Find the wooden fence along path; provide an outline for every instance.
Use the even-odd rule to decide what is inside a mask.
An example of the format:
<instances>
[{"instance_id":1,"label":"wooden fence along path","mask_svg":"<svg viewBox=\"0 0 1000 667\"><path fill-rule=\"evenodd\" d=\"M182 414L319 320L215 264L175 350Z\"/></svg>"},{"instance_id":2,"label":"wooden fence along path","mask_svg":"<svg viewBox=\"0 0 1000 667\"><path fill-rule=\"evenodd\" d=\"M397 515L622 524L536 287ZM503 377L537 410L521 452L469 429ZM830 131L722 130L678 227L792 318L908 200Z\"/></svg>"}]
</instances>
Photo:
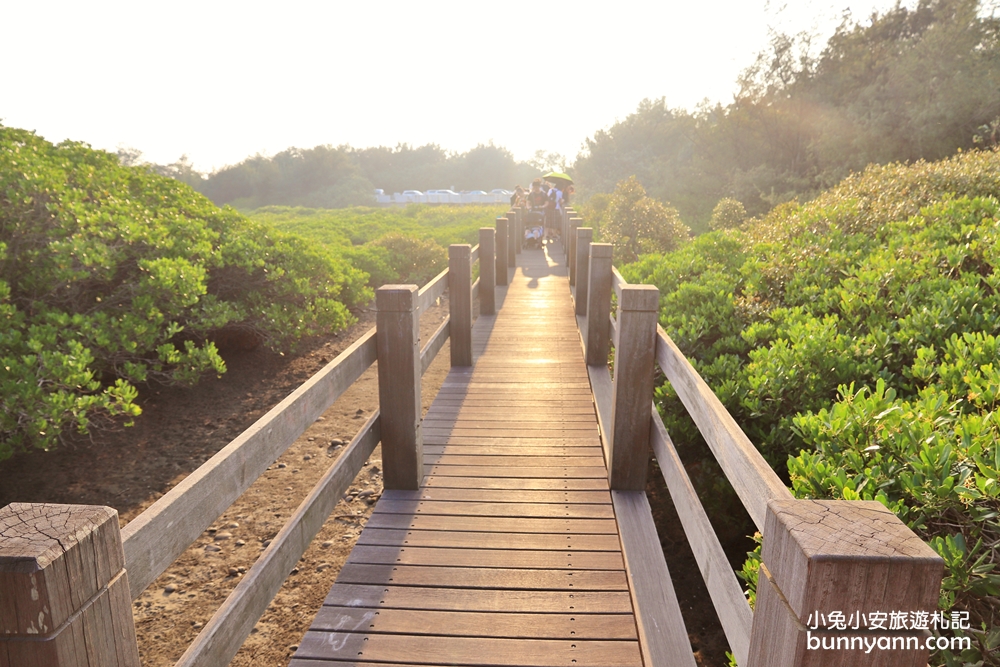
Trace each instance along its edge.
<instances>
[{"instance_id":1,"label":"wooden fence along path","mask_svg":"<svg viewBox=\"0 0 1000 667\"><path fill-rule=\"evenodd\" d=\"M378 362L379 406L176 663L176 667L223 667L229 663L377 444L381 443L385 490L341 573L292 660L293 667L370 665L487 667L521 665L581 667L696 665L644 490L653 452L738 667L870 666L921 667L927 663L926 631L894 632L890 649L871 655L855 642L856 629L806 627L813 613L933 612L937 606L944 561L878 502L795 499L657 321L660 305L656 287L629 284L612 268L612 246L598 243L570 210L562 222L562 244L521 252L521 214L513 210L480 233L479 246L451 245L448 269L424 286L386 286L377 291L377 325L120 531L116 510L103 507L16 503L0 509L0 667L140 667L131 603L191 544L373 363ZM755 607L752 611L652 400L657 367L673 387L764 539ZM420 377L449 339L452 369L425 418L421 418ZM419 339L419 315L448 289L450 316L424 345ZM808 632L834 646L837 650L809 650ZM478 295L480 314L473 327L474 301ZM614 375L607 363L613 347Z\"/></svg>"},{"instance_id":2,"label":"wooden fence along path","mask_svg":"<svg viewBox=\"0 0 1000 667\"><path fill-rule=\"evenodd\" d=\"M432 665L641 665L640 653L588 377L567 284L567 270L537 251L523 254L498 316L480 317L473 329L475 366L453 368L422 423L424 479L418 491L385 490L331 592L296 653L294 667L317 667L317 660L389 662L399 660Z\"/></svg>"}]
</instances>

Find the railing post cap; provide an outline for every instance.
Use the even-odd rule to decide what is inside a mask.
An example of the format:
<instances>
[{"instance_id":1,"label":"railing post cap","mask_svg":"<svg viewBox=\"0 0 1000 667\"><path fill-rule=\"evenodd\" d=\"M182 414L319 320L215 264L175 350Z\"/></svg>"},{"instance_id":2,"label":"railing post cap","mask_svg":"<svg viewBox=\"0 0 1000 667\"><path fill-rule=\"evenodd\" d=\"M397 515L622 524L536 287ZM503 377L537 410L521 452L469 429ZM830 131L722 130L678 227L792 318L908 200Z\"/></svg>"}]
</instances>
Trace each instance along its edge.
<instances>
[{"instance_id":1,"label":"railing post cap","mask_svg":"<svg viewBox=\"0 0 1000 667\"><path fill-rule=\"evenodd\" d=\"M590 248L592 257L604 258L608 258L612 257L613 245L606 243L591 243Z\"/></svg>"},{"instance_id":2,"label":"railing post cap","mask_svg":"<svg viewBox=\"0 0 1000 667\"><path fill-rule=\"evenodd\" d=\"M416 309L419 288L415 285L407 285L392 284L379 287L376 291L376 309L380 311L393 312L407 312Z\"/></svg>"},{"instance_id":3,"label":"railing post cap","mask_svg":"<svg viewBox=\"0 0 1000 667\"><path fill-rule=\"evenodd\" d=\"M943 561L927 544L878 501L771 499L767 505L762 553L762 560L793 611L802 621L813 611L827 612L848 607L854 611L933 610L937 606Z\"/></svg>"},{"instance_id":4,"label":"railing post cap","mask_svg":"<svg viewBox=\"0 0 1000 667\"><path fill-rule=\"evenodd\" d=\"M621 294L619 298L619 307L621 310L632 311L657 312L659 309L659 292L658 288L652 285L630 285L622 286Z\"/></svg>"},{"instance_id":5,"label":"railing post cap","mask_svg":"<svg viewBox=\"0 0 1000 667\"><path fill-rule=\"evenodd\" d=\"M3 604L10 604L19 611L14 619L0 614L5 623L15 619L17 627L0 627L0 634L11 635L34 634L44 636L56 630L68 617L81 608L122 570L124 565L117 511L110 507L43 503L12 503L0 510L0 579L15 584L3 593L12 597ZM71 576L72 568L64 561L68 557L75 563L90 563L90 568ZM75 558L65 555L76 550Z\"/></svg>"},{"instance_id":6,"label":"railing post cap","mask_svg":"<svg viewBox=\"0 0 1000 667\"><path fill-rule=\"evenodd\" d=\"M453 257L456 256L461 257L470 255L472 246L469 244L451 244L449 247L449 257Z\"/></svg>"}]
</instances>

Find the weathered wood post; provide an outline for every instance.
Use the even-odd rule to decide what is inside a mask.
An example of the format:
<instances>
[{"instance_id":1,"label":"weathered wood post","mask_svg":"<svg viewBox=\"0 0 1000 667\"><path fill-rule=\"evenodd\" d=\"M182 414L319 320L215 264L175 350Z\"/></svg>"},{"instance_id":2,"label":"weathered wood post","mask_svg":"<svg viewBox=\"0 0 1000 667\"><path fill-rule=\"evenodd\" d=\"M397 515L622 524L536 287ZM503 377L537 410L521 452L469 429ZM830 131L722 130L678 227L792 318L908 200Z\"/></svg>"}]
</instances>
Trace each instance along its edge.
<instances>
[{"instance_id":1,"label":"weathered wood post","mask_svg":"<svg viewBox=\"0 0 1000 667\"><path fill-rule=\"evenodd\" d=\"M114 667L140 667L139 657L117 511L109 507L52 504L14 503L0 509L0 664L4 667L87 667L95 665Z\"/></svg>"},{"instance_id":2,"label":"weathered wood post","mask_svg":"<svg viewBox=\"0 0 1000 667\"><path fill-rule=\"evenodd\" d=\"M589 272L586 344L586 364L605 366L608 361L610 342L610 311L612 287L612 245L603 243L590 243Z\"/></svg>"},{"instance_id":3,"label":"weathered wood post","mask_svg":"<svg viewBox=\"0 0 1000 667\"><path fill-rule=\"evenodd\" d=\"M508 266L512 268L516 266L516 248L520 241L515 236L517 225L517 218L516 211L512 209L507 212L508 228L509 235L507 249L507 260Z\"/></svg>"},{"instance_id":4,"label":"weathered wood post","mask_svg":"<svg viewBox=\"0 0 1000 667\"><path fill-rule=\"evenodd\" d=\"M498 286L504 286L508 285L508 264L507 257L508 253L507 248L509 240L509 232L508 234L509 220L505 217L498 217L496 220L496 247L495 278Z\"/></svg>"},{"instance_id":5,"label":"weathered wood post","mask_svg":"<svg viewBox=\"0 0 1000 667\"><path fill-rule=\"evenodd\" d=\"M382 450L384 474L384 488L416 490L422 478L421 395L420 391L421 369L419 338L419 314L417 310L418 288L414 285L387 285L376 290L376 333Z\"/></svg>"},{"instance_id":6,"label":"weathered wood post","mask_svg":"<svg viewBox=\"0 0 1000 667\"><path fill-rule=\"evenodd\" d=\"M768 502L749 654L748 667L840 667L875 664L897 667L924 667L929 659L921 631L906 630L912 612L927 612L927 617L936 610L944 565L940 557L881 503L873 501L851 501L778 499ZM890 630L892 612L902 613L904 629ZM873 651L864 643L866 639L877 644ZM872 628L875 620L880 619L881 628Z\"/></svg>"},{"instance_id":7,"label":"weathered wood post","mask_svg":"<svg viewBox=\"0 0 1000 667\"><path fill-rule=\"evenodd\" d=\"M646 484L655 359L656 331L658 316L659 290L653 285L628 285L623 287L618 302L615 348L609 465L609 479L611 490L643 491Z\"/></svg>"},{"instance_id":8,"label":"weathered wood post","mask_svg":"<svg viewBox=\"0 0 1000 667\"><path fill-rule=\"evenodd\" d=\"M514 238L516 239L515 248L515 254L521 254L522 250L522 244L524 237L524 233L523 229L524 223L524 213L522 208L518 206L513 208L514 216Z\"/></svg>"},{"instance_id":9,"label":"weathered wood post","mask_svg":"<svg viewBox=\"0 0 1000 667\"><path fill-rule=\"evenodd\" d=\"M449 246L449 293L451 366L473 366L472 342L472 297L471 274L471 246L467 244L454 244Z\"/></svg>"},{"instance_id":10,"label":"weathered wood post","mask_svg":"<svg viewBox=\"0 0 1000 667\"><path fill-rule=\"evenodd\" d=\"M567 255L567 265L569 268L569 282L570 286L575 286L575 271L576 249L577 235L576 231L582 224L582 219L578 217L569 218L568 227L568 243L565 247Z\"/></svg>"},{"instance_id":11,"label":"weathered wood post","mask_svg":"<svg viewBox=\"0 0 1000 667\"><path fill-rule=\"evenodd\" d=\"M479 237L480 287L479 291L480 309L480 315L494 315L496 311L495 289L496 283L495 244L495 229L487 227L480 228Z\"/></svg>"},{"instance_id":12,"label":"weathered wood post","mask_svg":"<svg viewBox=\"0 0 1000 667\"><path fill-rule=\"evenodd\" d=\"M582 316L586 315L588 303L588 289L589 253L592 239L593 229L588 227L579 227L577 231L576 251L577 255L575 263L576 275L575 310L576 314Z\"/></svg>"}]
</instances>

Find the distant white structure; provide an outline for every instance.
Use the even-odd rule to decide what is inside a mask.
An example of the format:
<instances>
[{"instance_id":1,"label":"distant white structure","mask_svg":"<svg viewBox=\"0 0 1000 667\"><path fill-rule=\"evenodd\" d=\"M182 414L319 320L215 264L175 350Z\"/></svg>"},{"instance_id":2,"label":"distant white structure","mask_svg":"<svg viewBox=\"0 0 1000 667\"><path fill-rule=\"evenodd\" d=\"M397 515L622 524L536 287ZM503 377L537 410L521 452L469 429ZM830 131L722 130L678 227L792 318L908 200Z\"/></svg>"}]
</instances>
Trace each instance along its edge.
<instances>
[{"instance_id":1,"label":"distant white structure","mask_svg":"<svg viewBox=\"0 0 1000 667\"><path fill-rule=\"evenodd\" d=\"M375 197L378 204L391 204L402 205L414 203L481 204L509 203L512 192L501 189L495 189L488 193L484 191L465 191L458 193L451 190L430 190L423 192L416 190L406 190L388 195L381 189L375 189Z\"/></svg>"}]
</instances>

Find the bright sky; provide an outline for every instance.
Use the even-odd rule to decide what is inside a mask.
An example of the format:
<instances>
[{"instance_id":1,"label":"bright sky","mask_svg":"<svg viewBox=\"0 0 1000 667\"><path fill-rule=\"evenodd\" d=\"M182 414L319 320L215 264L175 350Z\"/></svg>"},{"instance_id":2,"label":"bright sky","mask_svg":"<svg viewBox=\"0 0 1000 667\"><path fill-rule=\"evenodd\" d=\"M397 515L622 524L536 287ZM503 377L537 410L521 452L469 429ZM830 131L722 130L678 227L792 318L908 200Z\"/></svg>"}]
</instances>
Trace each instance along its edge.
<instances>
[{"instance_id":1,"label":"bright sky","mask_svg":"<svg viewBox=\"0 0 1000 667\"><path fill-rule=\"evenodd\" d=\"M70 137L110 151L124 145L142 150L145 160L168 164L186 153L199 170L210 171L258 153L273 154L289 147L349 144L356 147L435 144L459 153L491 140L526 160L539 149L575 158L586 138L633 112L643 98L665 98L670 107L693 108L703 100L730 102L738 75L768 43L768 27L792 33L809 30L829 37L847 7L860 19L893 6L893 0L792 0L786 5L767 0L564 2L464 2L212 1L143 2L0 0L0 123L33 130L53 142Z\"/></svg>"}]
</instances>

